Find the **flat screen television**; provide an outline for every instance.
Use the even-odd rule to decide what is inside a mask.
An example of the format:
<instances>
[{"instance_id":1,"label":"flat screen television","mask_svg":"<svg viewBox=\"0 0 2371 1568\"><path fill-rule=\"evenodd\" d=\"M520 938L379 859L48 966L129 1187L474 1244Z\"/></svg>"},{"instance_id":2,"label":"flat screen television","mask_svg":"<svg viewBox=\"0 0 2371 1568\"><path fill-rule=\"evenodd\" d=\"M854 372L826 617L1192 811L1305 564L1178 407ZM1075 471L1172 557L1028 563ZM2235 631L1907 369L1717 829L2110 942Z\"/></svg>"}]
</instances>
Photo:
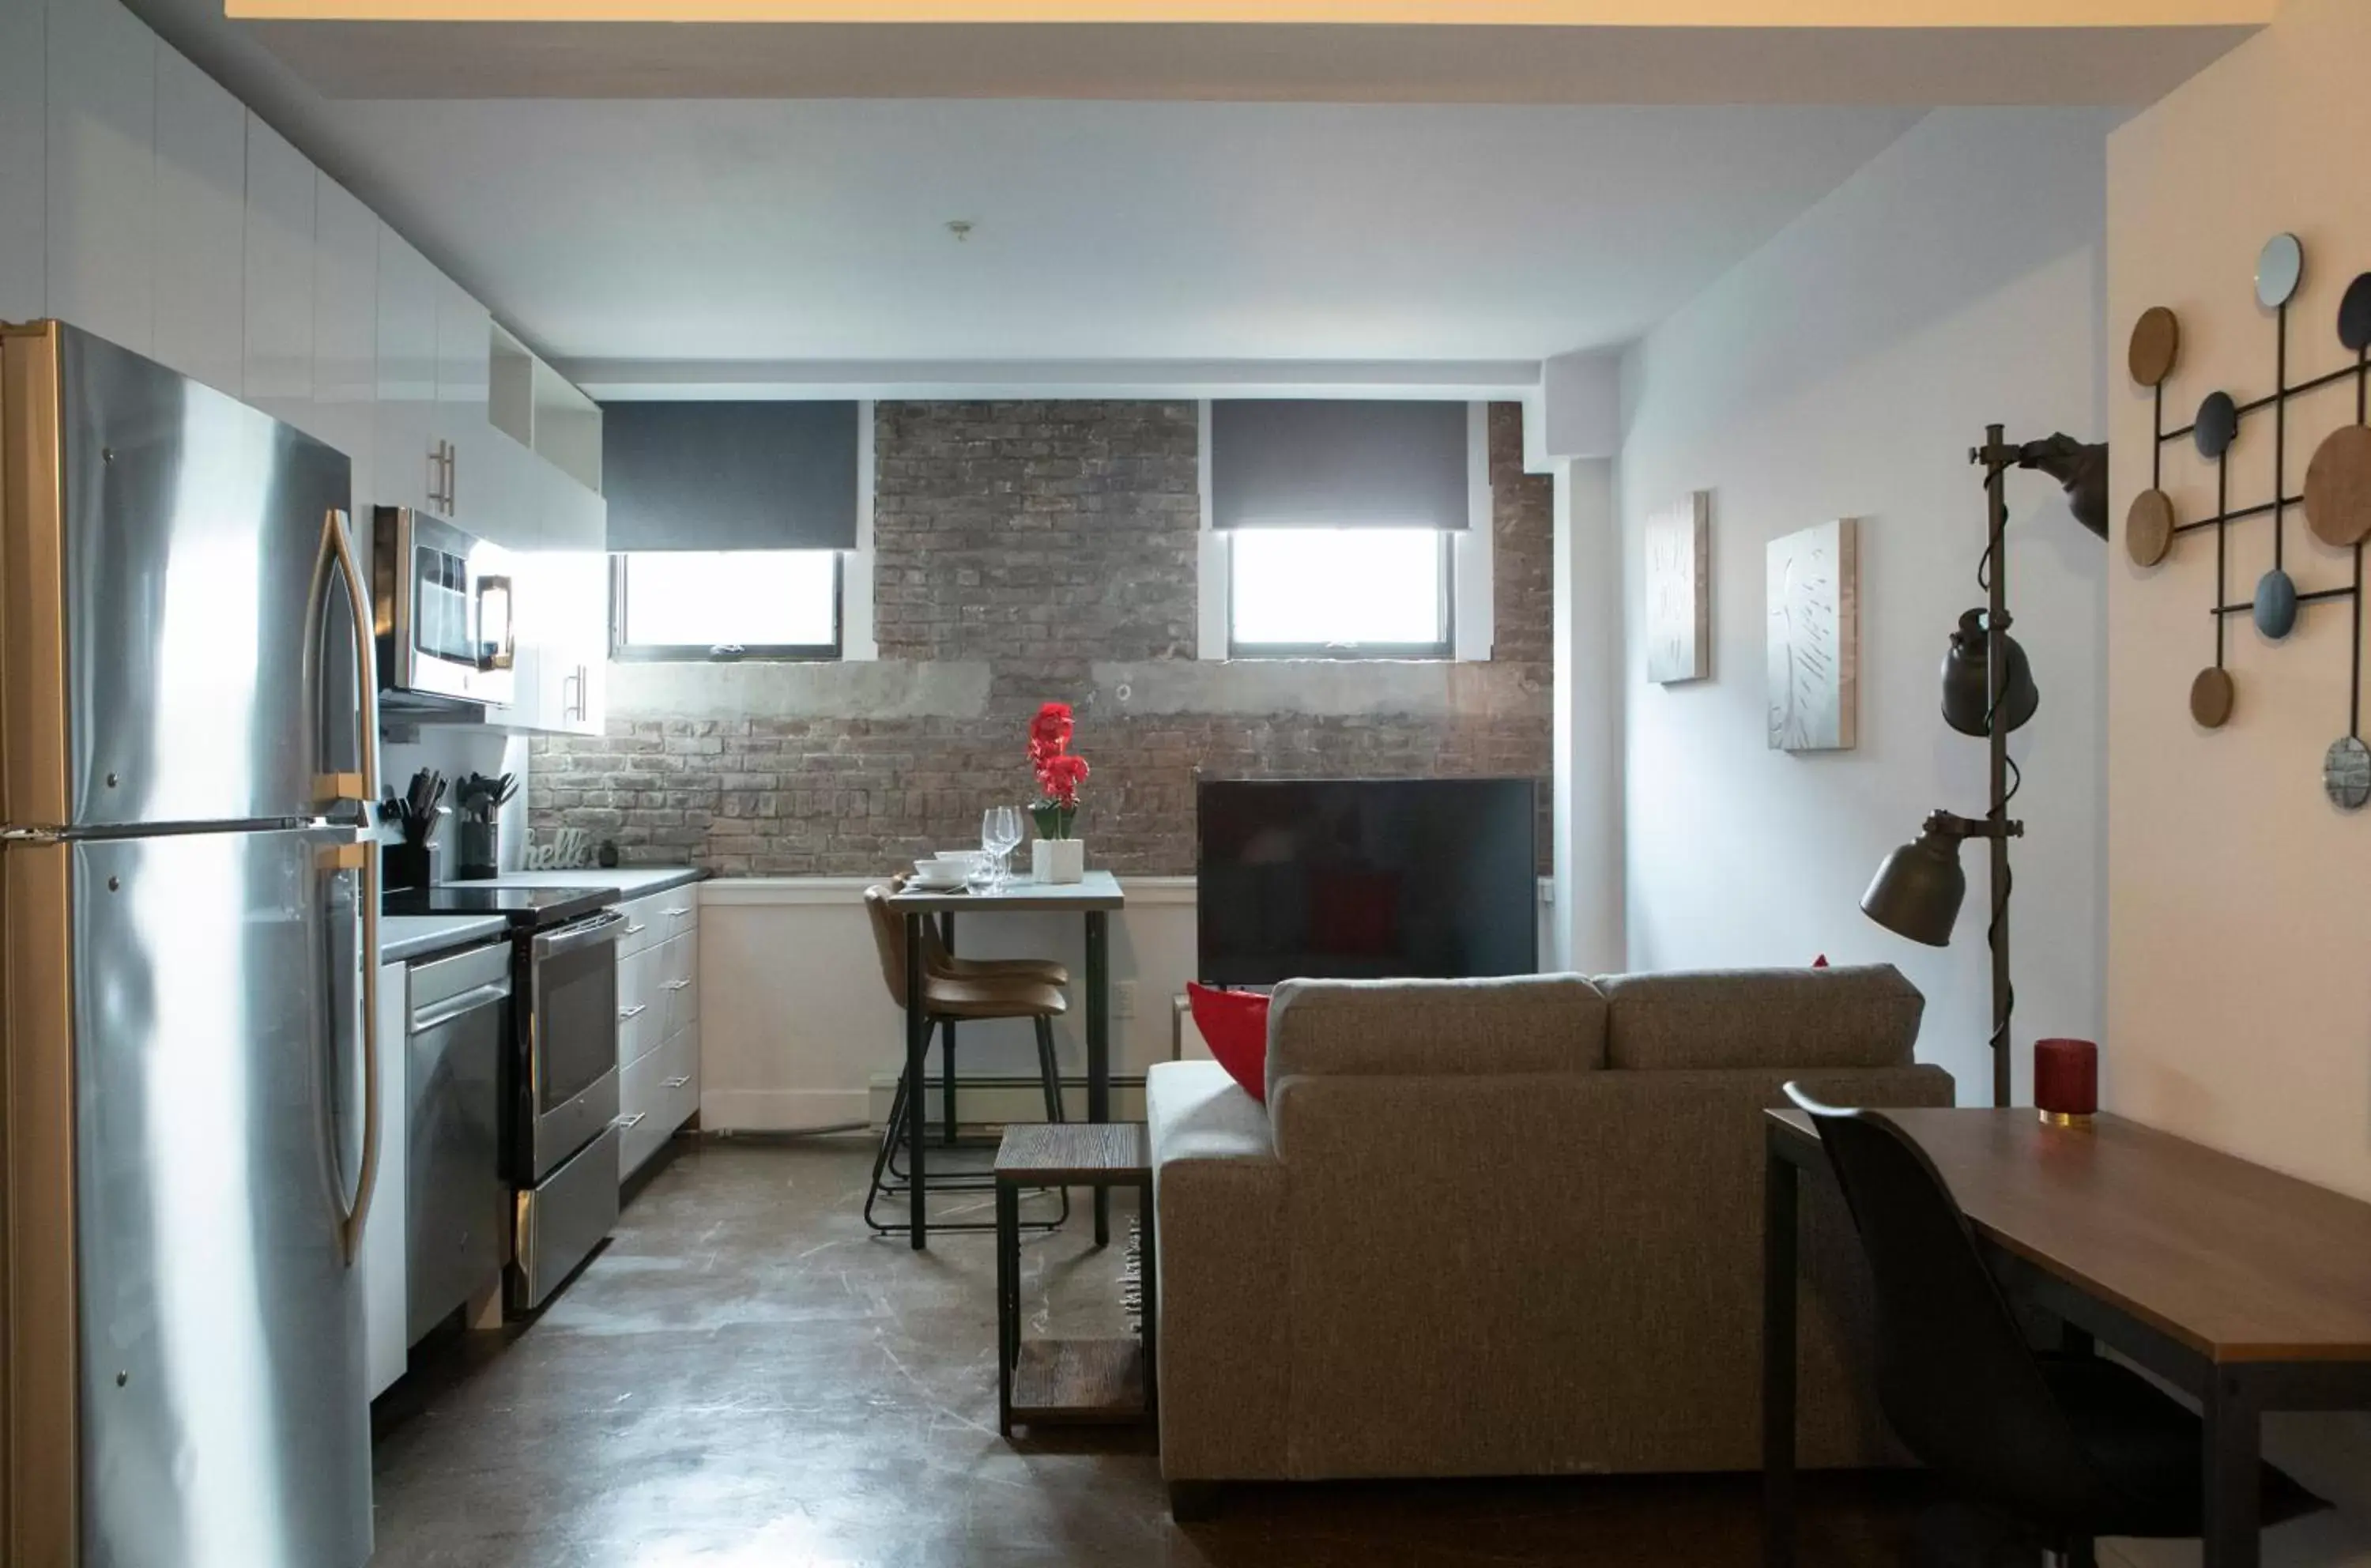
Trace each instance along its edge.
<instances>
[{"instance_id":1,"label":"flat screen television","mask_svg":"<svg viewBox=\"0 0 2371 1568\"><path fill-rule=\"evenodd\" d=\"M1537 966L1537 818L1533 780L1498 778L1436 780L1200 781L1197 790L1197 966L1202 984L1263 987L1289 978L1460 978L1533 973Z\"/></svg>"}]
</instances>

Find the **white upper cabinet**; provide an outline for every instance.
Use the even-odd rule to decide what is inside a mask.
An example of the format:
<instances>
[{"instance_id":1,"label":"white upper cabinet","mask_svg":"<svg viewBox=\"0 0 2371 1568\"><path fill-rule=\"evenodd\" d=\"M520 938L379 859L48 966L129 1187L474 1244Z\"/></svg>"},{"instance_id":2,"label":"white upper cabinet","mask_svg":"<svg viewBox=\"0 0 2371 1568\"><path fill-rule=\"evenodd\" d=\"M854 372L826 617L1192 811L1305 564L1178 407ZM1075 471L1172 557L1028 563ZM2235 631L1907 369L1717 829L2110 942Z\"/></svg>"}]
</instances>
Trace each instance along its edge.
<instances>
[{"instance_id":1,"label":"white upper cabinet","mask_svg":"<svg viewBox=\"0 0 2371 1568\"><path fill-rule=\"evenodd\" d=\"M315 220L313 370L315 421L319 437L348 455L353 466L355 516L364 525L376 490L377 291L379 222L361 202L324 175L318 179Z\"/></svg>"},{"instance_id":2,"label":"white upper cabinet","mask_svg":"<svg viewBox=\"0 0 2371 1568\"><path fill-rule=\"evenodd\" d=\"M47 316L46 113L47 110L46 8L40 0L0 0L0 321L26 321Z\"/></svg>"},{"instance_id":3,"label":"white upper cabinet","mask_svg":"<svg viewBox=\"0 0 2371 1568\"><path fill-rule=\"evenodd\" d=\"M451 445L441 512L475 534L486 531L477 525L485 501L499 502L503 475L481 473L491 460L486 455L487 440L494 434L489 424L491 318L487 309L440 272L436 279L436 433Z\"/></svg>"},{"instance_id":4,"label":"white upper cabinet","mask_svg":"<svg viewBox=\"0 0 2371 1568\"><path fill-rule=\"evenodd\" d=\"M438 361L437 306L442 277L417 251L383 223L379 225L376 303L377 456L376 466L374 504L440 512L442 464L434 421Z\"/></svg>"},{"instance_id":5,"label":"white upper cabinet","mask_svg":"<svg viewBox=\"0 0 2371 1568\"><path fill-rule=\"evenodd\" d=\"M49 0L47 12L46 213L46 312L143 354L154 352L155 270L156 42L146 28L113 0Z\"/></svg>"},{"instance_id":6,"label":"white upper cabinet","mask_svg":"<svg viewBox=\"0 0 2371 1568\"><path fill-rule=\"evenodd\" d=\"M315 223L318 175L310 162L252 113L248 118L248 160L246 289L247 401L265 411L308 431L312 428L315 348Z\"/></svg>"},{"instance_id":7,"label":"white upper cabinet","mask_svg":"<svg viewBox=\"0 0 2371 1568\"><path fill-rule=\"evenodd\" d=\"M152 357L169 367L237 398L245 396L245 290L247 111L236 98L168 45L156 45L156 168L153 236L155 317Z\"/></svg>"}]
</instances>

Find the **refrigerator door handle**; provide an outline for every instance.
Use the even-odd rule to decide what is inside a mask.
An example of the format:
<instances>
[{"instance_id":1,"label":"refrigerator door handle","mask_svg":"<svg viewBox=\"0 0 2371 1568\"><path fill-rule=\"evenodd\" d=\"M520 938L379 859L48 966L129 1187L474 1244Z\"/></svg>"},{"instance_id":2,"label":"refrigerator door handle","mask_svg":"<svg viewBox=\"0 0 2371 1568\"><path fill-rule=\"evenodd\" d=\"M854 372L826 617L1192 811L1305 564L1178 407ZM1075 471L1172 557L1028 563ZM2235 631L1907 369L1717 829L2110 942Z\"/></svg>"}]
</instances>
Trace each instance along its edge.
<instances>
[{"instance_id":1,"label":"refrigerator door handle","mask_svg":"<svg viewBox=\"0 0 2371 1568\"><path fill-rule=\"evenodd\" d=\"M383 1121L378 1073L377 1002L380 902L379 858L368 842L358 842L330 852L340 868L361 870L361 1080L364 1090L364 1124L361 1167L354 1203L342 1226L344 1255L349 1268L357 1261L376 1181ZM376 721L372 708L376 689L375 645L367 591L347 532L345 513L333 509L325 515L321 546L323 565L333 562L350 609L360 700L356 709L360 797L366 804L378 772Z\"/></svg>"}]
</instances>

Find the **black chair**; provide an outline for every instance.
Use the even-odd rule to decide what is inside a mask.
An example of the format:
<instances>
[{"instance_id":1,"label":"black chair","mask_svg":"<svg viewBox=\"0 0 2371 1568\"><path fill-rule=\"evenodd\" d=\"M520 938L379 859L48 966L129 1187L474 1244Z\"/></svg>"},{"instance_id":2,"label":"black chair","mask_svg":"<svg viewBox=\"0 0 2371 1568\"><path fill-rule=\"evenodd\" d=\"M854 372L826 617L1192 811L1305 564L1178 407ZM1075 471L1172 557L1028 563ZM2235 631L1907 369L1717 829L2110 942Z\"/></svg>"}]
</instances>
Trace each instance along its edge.
<instances>
[{"instance_id":1,"label":"black chair","mask_svg":"<svg viewBox=\"0 0 2371 1568\"><path fill-rule=\"evenodd\" d=\"M2096 1537L2189 1538L2203 1531L2203 1425L2196 1415L2122 1364L2086 1355L2043 1355L2030 1348L1958 1204L1925 1150L1882 1113L1824 1106L1789 1082L1787 1096L1811 1117L1845 1197L1873 1277L1879 1400L1891 1425L1913 1454L1971 1501L2008 1516L2074 1568L2091 1568ZM2268 1464L2261 1474L2262 1522L2273 1525L2327 1505Z\"/></svg>"}]
</instances>

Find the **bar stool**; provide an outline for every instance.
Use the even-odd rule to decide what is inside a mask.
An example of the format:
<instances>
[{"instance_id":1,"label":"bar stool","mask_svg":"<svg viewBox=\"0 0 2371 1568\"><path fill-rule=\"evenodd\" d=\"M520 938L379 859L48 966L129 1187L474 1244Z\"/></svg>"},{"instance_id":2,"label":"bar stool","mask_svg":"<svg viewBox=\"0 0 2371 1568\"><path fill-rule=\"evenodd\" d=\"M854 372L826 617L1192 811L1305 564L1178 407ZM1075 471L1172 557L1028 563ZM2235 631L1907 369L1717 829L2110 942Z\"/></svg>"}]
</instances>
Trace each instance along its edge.
<instances>
[{"instance_id":1,"label":"bar stool","mask_svg":"<svg viewBox=\"0 0 2371 1568\"><path fill-rule=\"evenodd\" d=\"M1023 958L981 960L959 958L952 951L938 921L924 921L926 971L942 978L964 980L1023 980L1060 988L1070 985L1068 967L1056 961ZM954 1059L956 1032L951 1027L939 1032L943 1061L942 1093L942 1143L951 1147L957 1142L957 1082ZM892 894L905 890L911 873L899 873L888 883ZM890 1172L902 1181L905 1172L897 1168L893 1151Z\"/></svg>"},{"instance_id":2,"label":"bar stool","mask_svg":"<svg viewBox=\"0 0 2371 1568\"><path fill-rule=\"evenodd\" d=\"M925 1031L937 1031L943 1043L951 1041L955 1021L1029 1019L1034 1024L1047 1121L1064 1121L1050 1020L1067 1011L1067 1000L1055 986L1023 973L941 973L926 950L922 997L908 997L905 921L887 903L895 884L880 884L865 889L864 899L885 984L900 1010L918 1004L924 1009ZM867 1192L863 1218L875 1234L904 1234L905 1225L877 1221L873 1211L879 1200L909 1194L910 1182L893 1159L910 1103L922 1090L902 1067ZM926 1177L928 1192L993 1192L993 1172L983 1171ZM993 1231L994 1220L935 1223L930 1228L949 1231ZM1061 1193L1061 1213L1052 1220L1028 1222L1024 1229L1057 1229L1069 1216L1068 1189L1056 1189ZM943 1050L947 1074L952 1079L952 1055Z\"/></svg>"}]
</instances>

